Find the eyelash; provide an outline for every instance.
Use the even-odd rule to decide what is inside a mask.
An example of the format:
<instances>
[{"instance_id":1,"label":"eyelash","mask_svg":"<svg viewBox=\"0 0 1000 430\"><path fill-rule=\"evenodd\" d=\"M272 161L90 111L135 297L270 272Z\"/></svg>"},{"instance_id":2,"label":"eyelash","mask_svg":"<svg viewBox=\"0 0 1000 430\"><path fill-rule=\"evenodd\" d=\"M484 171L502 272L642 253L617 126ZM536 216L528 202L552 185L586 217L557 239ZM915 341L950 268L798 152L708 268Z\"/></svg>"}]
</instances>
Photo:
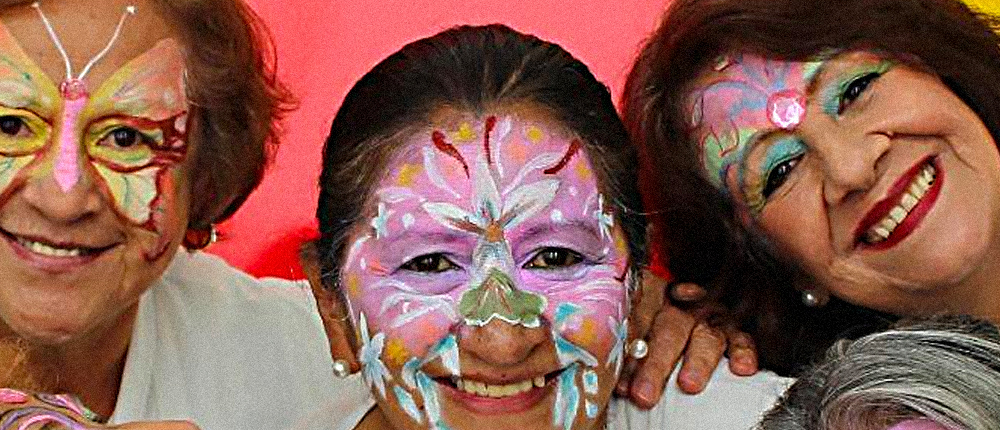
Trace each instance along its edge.
<instances>
[{"instance_id":1,"label":"eyelash","mask_svg":"<svg viewBox=\"0 0 1000 430\"><path fill-rule=\"evenodd\" d=\"M557 247L546 247L538 251L522 266L524 269L547 270L553 271L556 270L564 270L587 262L587 259L580 253L567 248ZM546 254L557 253L565 253L555 258L569 259L570 263L561 262L556 265L552 265L544 261Z\"/></svg>"},{"instance_id":2,"label":"eyelash","mask_svg":"<svg viewBox=\"0 0 1000 430\"><path fill-rule=\"evenodd\" d=\"M155 139L147 134L135 128L127 126L117 126L108 131L98 142L98 144L102 144L119 149L127 149L139 144L150 145L155 142ZM119 145L115 142L103 143L109 139L116 139L115 133L124 132L134 133L134 136L130 136L134 139L134 142L126 146Z\"/></svg>"},{"instance_id":3,"label":"eyelash","mask_svg":"<svg viewBox=\"0 0 1000 430\"><path fill-rule=\"evenodd\" d=\"M754 213L760 212L774 193L784 185L788 177L805 154L806 150L805 143L798 139L786 139L769 148L765 158L764 164L756 178L760 178L755 182L747 182L745 193L747 204ZM782 178L776 178L776 172L784 166L789 166L788 170Z\"/></svg>"},{"instance_id":4,"label":"eyelash","mask_svg":"<svg viewBox=\"0 0 1000 430\"><path fill-rule=\"evenodd\" d=\"M420 255L409 260L400 266L400 270L418 273L429 274L436 274L459 269L459 266L452 261L443 253L433 253ZM437 266L432 268L424 265Z\"/></svg>"},{"instance_id":5,"label":"eyelash","mask_svg":"<svg viewBox=\"0 0 1000 430\"><path fill-rule=\"evenodd\" d=\"M881 72L868 72L849 81L844 86L838 98L838 102L837 111L838 115L842 114L850 105L864 94L877 79L881 77Z\"/></svg>"}]
</instances>

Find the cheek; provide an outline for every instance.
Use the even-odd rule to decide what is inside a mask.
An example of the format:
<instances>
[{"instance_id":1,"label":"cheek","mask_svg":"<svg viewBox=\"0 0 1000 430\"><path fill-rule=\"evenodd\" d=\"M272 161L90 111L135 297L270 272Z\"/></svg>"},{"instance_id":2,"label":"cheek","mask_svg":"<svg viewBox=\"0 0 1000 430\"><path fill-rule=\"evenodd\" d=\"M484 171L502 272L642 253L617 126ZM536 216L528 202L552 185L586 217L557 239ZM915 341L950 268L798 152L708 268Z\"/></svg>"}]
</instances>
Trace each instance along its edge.
<instances>
[{"instance_id":1,"label":"cheek","mask_svg":"<svg viewBox=\"0 0 1000 430\"><path fill-rule=\"evenodd\" d=\"M545 314L546 319L553 325L553 329L567 340L595 354L602 361L607 356L618 340L616 336L628 310L626 287L623 283L611 276L606 277L590 278L573 282L552 284L540 289L548 304ZM613 273L609 266L607 273Z\"/></svg>"},{"instance_id":2,"label":"cheek","mask_svg":"<svg viewBox=\"0 0 1000 430\"><path fill-rule=\"evenodd\" d=\"M413 293L412 288L401 281L371 274L368 270L351 271L344 273L344 284L355 323L360 322L362 313L369 324L370 333L384 333L387 339L386 348L386 364L392 367L400 367L411 357L421 357L426 355L429 349L450 333L451 328L457 320L454 297L447 295L424 295ZM368 263L363 254L359 254L357 264Z\"/></svg>"}]
</instances>

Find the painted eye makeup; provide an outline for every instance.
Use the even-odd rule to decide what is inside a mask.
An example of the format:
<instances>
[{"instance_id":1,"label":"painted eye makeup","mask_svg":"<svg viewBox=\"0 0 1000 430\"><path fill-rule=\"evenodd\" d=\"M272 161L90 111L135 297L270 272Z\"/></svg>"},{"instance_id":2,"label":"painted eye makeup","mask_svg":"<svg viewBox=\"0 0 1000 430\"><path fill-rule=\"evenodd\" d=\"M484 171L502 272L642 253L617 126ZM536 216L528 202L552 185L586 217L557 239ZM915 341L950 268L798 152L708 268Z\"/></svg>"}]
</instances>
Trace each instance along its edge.
<instances>
[{"instance_id":1,"label":"painted eye makeup","mask_svg":"<svg viewBox=\"0 0 1000 430\"><path fill-rule=\"evenodd\" d=\"M120 149L126 149L137 145L154 143L154 139L131 127L119 127L112 130L108 133L97 143L98 145Z\"/></svg>"},{"instance_id":2,"label":"painted eye makeup","mask_svg":"<svg viewBox=\"0 0 1000 430\"><path fill-rule=\"evenodd\" d=\"M805 154L807 147L801 139L790 135L764 147L763 157L755 163L752 155L749 159L750 163L745 170L746 179L744 192L748 204L754 213L759 213L770 199L788 180L790 176Z\"/></svg>"},{"instance_id":3,"label":"painted eye makeup","mask_svg":"<svg viewBox=\"0 0 1000 430\"><path fill-rule=\"evenodd\" d=\"M867 64L843 74L843 78L838 80L824 92L823 108L824 112L831 116L840 116L853 104L864 95L877 80L894 65L889 61L882 61L873 64Z\"/></svg>"},{"instance_id":4,"label":"painted eye makeup","mask_svg":"<svg viewBox=\"0 0 1000 430\"><path fill-rule=\"evenodd\" d=\"M436 274L459 269L459 266L451 261L445 254L439 253L431 253L418 256L411 259L401 265L400 270L425 274Z\"/></svg>"},{"instance_id":5,"label":"painted eye makeup","mask_svg":"<svg viewBox=\"0 0 1000 430\"><path fill-rule=\"evenodd\" d=\"M584 255L566 248L556 247L548 247L542 249L534 254L527 263L524 264L523 268L528 269L555 270L563 269L572 267L584 262Z\"/></svg>"}]
</instances>

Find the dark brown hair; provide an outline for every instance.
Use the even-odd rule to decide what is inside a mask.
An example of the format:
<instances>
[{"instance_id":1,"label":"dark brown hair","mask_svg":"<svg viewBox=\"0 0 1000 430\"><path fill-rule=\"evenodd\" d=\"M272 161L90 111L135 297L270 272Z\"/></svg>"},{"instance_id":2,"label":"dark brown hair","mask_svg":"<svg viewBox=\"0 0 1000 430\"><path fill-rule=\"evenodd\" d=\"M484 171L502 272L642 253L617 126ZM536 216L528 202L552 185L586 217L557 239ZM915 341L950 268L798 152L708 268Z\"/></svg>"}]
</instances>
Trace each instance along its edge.
<instances>
[{"instance_id":1,"label":"dark brown hair","mask_svg":"<svg viewBox=\"0 0 1000 430\"><path fill-rule=\"evenodd\" d=\"M824 309L805 309L794 286L810 281L793 262L783 261L759 230L740 221L730 201L707 181L698 162L697 145L684 122L687 96L692 84L716 57L736 50L789 61L805 61L832 50L865 49L918 60L925 69L940 76L946 85L978 114L998 142L1000 133L1000 39L990 28L999 28L994 20L973 12L957 0L674 0L656 32L646 44L628 78L623 99L624 120L643 156L646 200L654 214L651 218L671 271L679 280L700 282L712 286L715 298L730 306L741 325L758 339L762 365L783 372L791 371L813 358L838 337L860 335L885 325L893 317L833 299Z\"/></svg>"},{"instance_id":2,"label":"dark brown hair","mask_svg":"<svg viewBox=\"0 0 1000 430\"><path fill-rule=\"evenodd\" d=\"M190 167L193 174L189 227L202 230L231 216L258 185L274 152L281 118L292 106L292 96L277 78L275 52L270 35L260 18L241 0L154 0L166 22L171 24L181 40L186 58L186 79L192 129L189 138L196 148Z\"/></svg>"},{"instance_id":3,"label":"dark brown hair","mask_svg":"<svg viewBox=\"0 0 1000 430\"><path fill-rule=\"evenodd\" d=\"M499 25L457 27L407 45L381 62L361 78L349 92L334 119L324 149L317 216L321 233L318 248L326 287L335 288L345 253L346 241L354 226L365 216L373 188L381 178L388 161L406 141L406 133L417 127L430 125L432 115L444 108L480 116L493 109L520 106L542 109L560 124L579 136L601 187L613 201L616 218L627 237L633 268L645 262L645 222L637 183L636 154L615 109L608 89L595 79L586 66L559 46Z\"/></svg>"}]
</instances>

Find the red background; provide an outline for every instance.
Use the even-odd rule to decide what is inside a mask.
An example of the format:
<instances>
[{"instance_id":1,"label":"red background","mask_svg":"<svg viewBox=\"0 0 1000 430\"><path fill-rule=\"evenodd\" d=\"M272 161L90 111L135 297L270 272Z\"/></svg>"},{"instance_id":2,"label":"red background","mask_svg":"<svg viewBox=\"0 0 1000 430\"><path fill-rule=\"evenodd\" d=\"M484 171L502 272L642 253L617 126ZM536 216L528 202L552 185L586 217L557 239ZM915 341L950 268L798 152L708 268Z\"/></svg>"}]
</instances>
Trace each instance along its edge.
<instances>
[{"instance_id":1,"label":"red background","mask_svg":"<svg viewBox=\"0 0 1000 430\"><path fill-rule=\"evenodd\" d=\"M236 266L259 276L267 275L293 278L301 276L296 260L297 247L302 240L314 235L314 220L321 147L340 101L355 81L379 61L408 42L430 35L454 25L501 23L561 45L590 66L595 75L611 88L617 101L630 65L643 40L654 29L667 0L343 0L248 0L270 27L278 49L279 73L300 100L300 108L289 116L276 161L262 184L233 219L219 227L222 239L207 250L222 256Z\"/></svg>"}]
</instances>

